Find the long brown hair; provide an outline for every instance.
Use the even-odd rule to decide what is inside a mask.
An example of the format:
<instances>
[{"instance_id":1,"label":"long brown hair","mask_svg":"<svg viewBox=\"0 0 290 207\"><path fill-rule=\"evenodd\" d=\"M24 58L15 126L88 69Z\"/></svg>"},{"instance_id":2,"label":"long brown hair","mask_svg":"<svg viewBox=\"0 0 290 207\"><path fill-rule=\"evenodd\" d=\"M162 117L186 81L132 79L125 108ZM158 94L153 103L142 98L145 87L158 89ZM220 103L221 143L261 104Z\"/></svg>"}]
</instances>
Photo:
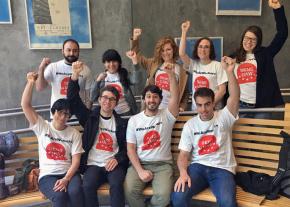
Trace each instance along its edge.
<instances>
[{"instance_id":1,"label":"long brown hair","mask_svg":"<svg viewBox=\"0 0 290 207\"><path fill-rule=\"evenodd\" d=\"M171 46L173 50L173 60L175 63L178 58L178 47L175 42L173 38L169 36L165 37L164 37L160 39L159 39L155 46L154 53L154 62L159 63L157 64L161 64L165 61L162 58L161 53L164 46L164 45L169 43Z\"/></svg>"},{"instance_id":2,"label":"long brown hair","mask_svg":"<svg viewBox=\"0 0 290 207\"><path fill-rule=\"evenodd\" d=\"M213 42L210 38L206 37L201 37L203 38L199 38L196 42L194 46L193 54L192 55L193 59L197 60L201 59L198 56L197 52L199 45L202 40L207 40L210 44L210 50L209 59L211 60L215 60L216 56Z\"/></svg>"}]
</instances>

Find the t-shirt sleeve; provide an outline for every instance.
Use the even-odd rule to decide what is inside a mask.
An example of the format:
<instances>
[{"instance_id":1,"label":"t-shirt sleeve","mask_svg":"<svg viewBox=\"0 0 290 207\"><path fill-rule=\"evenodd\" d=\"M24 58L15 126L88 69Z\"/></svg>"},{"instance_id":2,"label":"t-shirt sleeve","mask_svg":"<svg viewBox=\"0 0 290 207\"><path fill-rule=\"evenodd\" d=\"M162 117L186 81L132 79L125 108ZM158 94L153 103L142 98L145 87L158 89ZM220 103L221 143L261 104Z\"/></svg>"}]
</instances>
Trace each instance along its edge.
<instances>
[{"instance_id":1,"label":"t-shirt sleeve","mask_svg":"<svg viewBox=\"0 0 290 207\"><path fill-rule=\"evenodd\" d=\"M84 151L82 147L82 140L81 133L76 130L75 129L75 133L72 145L71 151L71 155L82 153L84 152Z\"/></svg>"},{"instance_id":2,"label":"t-shirt sleeve","mask_svg":"<svg viewBox=\"0 0 290 207\"><path fill-rule=\"evenodd\" d=\"M128 122L126 135L126 139L128 143L137 144L136 133L135 134L134 121L135 123L134 119L135 121L134 117L131 117Z\"/></svg>"},{"instance_id":3,"label":"t-shirt sleeve","mask_svg":"<svg viewBox=\"0 0 290 207\"><path fill-rule=\"evenodd\" d=\"M237 114L237 117L234 117L230 111L228 109L226 105L223 109L218 112L219 114L219 119L220 123L222 123L224 128L227 129L231 129L234 124L237 119L238 121L239 116Z\"/></svg>"},{"instance_id":4,"label":"t-shirt sleeve","mask_svg":"<svg viewBox=\"0 0 290 207\"><path fill-rule=\"evenodd\" d=\"M181 137L178 148L181 150L188 152L190 152L192 148L191 137L192 133L190 133L190 128L188 123L187 122L184 126L183 131L182 129Z\"/></svg>"},{"instance_id":5,"label":"t-shirt sleeve","mask_svg":"<svg viewBox=\"0 0 290 207\"><path fill-rule=\"evenodd\" d=\"M33 130L37 137L40 137L42 132L46 129L44 128L47 128L48 124L47 121L45 121L39 114L36 122L34 125L30 125L31 130Z\"/></svg>"},{"instance_id":6,"label":"t-shirt sleeve","mask_svg":"<svg viewBox=\"0 0 290 207\"><path fill-rule=\"evenodd\" d=\"M190 57L190 60L189 65L185 65L184 67L188 72L193 73L193 72L195 65L196 62L192 59Z\"/></svg>"},{"instance_id":7,"label":"t-shirt sleeve","mask_svg":"<svg viewBox=\"0 0 290 207\"><path fill-rule=\"evenodd\" d=\"M53 71L53 65L52 64L54 63L51 63L51 65L50 63L44 71L44 77L46 81L51 82L52 82L54 78Z\"/></svg>"},{"instance_id":8,"label":"t-shirt sleeve","mask_svg":"<svg viewBox=\"0 0 290 207\"><path fill-rule=\"evenodd\" d=\"M222 67L220 62L219 61L216 67L217 67L217 84L220 85L227 82L228 80L227 75L225 71Z\"/></svg>"},{"instance_id":9,"label":"t-shirt sleeve","mask_svg":"<svg viewBox=\"0 0 290 207\"><path fill-rule=\"evenodd\" d=\"M176 120L176 119L172 113L170 112L168 108L166 108L165 111L166 119L167 119L169 123L174 124Z\"/></svg>"}]
</instances>

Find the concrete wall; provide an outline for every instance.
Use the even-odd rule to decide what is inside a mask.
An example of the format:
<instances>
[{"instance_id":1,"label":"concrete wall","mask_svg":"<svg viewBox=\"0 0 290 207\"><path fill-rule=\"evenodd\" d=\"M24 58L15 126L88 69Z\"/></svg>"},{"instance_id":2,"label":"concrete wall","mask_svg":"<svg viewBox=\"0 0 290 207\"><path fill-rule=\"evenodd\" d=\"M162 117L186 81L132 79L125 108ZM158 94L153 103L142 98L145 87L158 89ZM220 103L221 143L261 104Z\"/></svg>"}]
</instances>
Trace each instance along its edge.
<instances>
[{"instance_id":1,"label":"concrete wall","mask_svg":"<svg viewBox=\"0 0 290 207\"><path fill-rule=\"evenodd\" d=\"M263 28L264 39L263 44L267 45L273 36L275 28L272 11L268 8L267 1L263 1L262 16L258 17L224 16L215 16L215 0L98 0L90 0L91 25L93 45L93 49L86 49L81 50L80 56L92 70L94 74L103 70L101 60L101 56L104 51L109 48L115 48L121 53L125 67L130 68L130 63L125 56L125 51L129 49L128 39L131 33L132 27L141 27L144 31L142 36L141 47L144 54L148 56L152 55L155 42L161 37L165 35L180 36L180 25L183 21L188 19L193 23L188 36L224 36L224 54L229 54L232 50L238 46L241 33L245 27L251 24L259 25ZM11 0L13 20L13 25L0 25L0 68L1 72L0 79L0 109L19 107L21 95L25 81L25 75L28 71L36 69L43 56L51 57L52 61L56 61L62 58L61 50L30 50L28 44L27 27L25 5L25 1ZM276 68L281 88L290 87L289 76L290 78L290 71L288 67L290 64L290 40L288 40L276 58ZM0 131L12 129L20 128L24 125L23 118L17 117L17 119L6 119L0 118ZM33 103L35 105L49 103L50 93L50 89L43 92L34 94ZM139 85L134 89L137 94L142 90L145 78L145 74L143 73L143 79ZM290 22L290 4L284 0L288 19Z\"/></svg>"}]
</instances>

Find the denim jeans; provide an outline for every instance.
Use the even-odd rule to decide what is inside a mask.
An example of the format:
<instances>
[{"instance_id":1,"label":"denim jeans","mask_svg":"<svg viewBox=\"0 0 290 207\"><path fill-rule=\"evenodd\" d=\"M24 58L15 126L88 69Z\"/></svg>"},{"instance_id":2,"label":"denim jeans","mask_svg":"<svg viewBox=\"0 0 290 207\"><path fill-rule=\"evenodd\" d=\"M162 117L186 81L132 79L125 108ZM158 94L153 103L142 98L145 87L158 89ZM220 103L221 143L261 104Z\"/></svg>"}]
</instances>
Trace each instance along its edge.
<instances>
[{"instance_id":1,"label":"denim jeans","mask_svg":"<svg viewBox=\"0 0 290 207\"><path fill-rule=\"evenodd\" d=\"M61 175L49 175L42 177L39 181L39 188L42 193L52 202L53 206L54 207L80 207L84 206L83 191L82 193L81 184L81 178L80 176L77 172L72 178L69 183L67 187L67 192L61 191L63 192L57 191L56 193L53 189L53 188L57 180L62 178L66 175L65 174Z\"/></svg>"},{"instance_id":2,"label":"denim jeans","mask_svg":"<svg viewBox=\"0 0 290 207\"><path fill-rule=\"evenodd\" d=\"M232 173L226 170L207 166L195 163L188 166L188 173L191 179L191 188L186 187L184 192L173 192L171 196L172 203L174 207L185 207L190 206L190 202L192 198L192 196L197 194L202 191L208 187L210 187L217 200L217 204L221 207L237 207L236 200L236 187L234 177Z\"/></svg>"},{"instance_id":3,"label":"denim jeans","mask_svg":"<svg viewBox=\"0 0 290 207\"><path fill-rule=\"evenodd\" d=\"M240 118L247 118L264 119L271 119L271 112L240 112L239 115ZM243 102L240 102L240 109L253 109L256 107L254 106L249 106Z\"/></svg>"},{"instance_id":4,"label":"denim jeans","mask_svg":"<svg viewBox=\"0 0 290 207\"><path fill-rule=\"evenodd\" d=\"M125 206L125 199L123 185L126 173L126 170L121 167L120 168L118 164L116 167L113 171L110 172L106 171L104 167L100 167L91 165L86 170L83 177L83 189L85 201L85 206L88 207L94 207L99 206L98 198L97 193L97 189L104 183L108 181L108 182L110 186L110 198L111 206L114 207L120 207Z\"/></svg>"}]
</instances>

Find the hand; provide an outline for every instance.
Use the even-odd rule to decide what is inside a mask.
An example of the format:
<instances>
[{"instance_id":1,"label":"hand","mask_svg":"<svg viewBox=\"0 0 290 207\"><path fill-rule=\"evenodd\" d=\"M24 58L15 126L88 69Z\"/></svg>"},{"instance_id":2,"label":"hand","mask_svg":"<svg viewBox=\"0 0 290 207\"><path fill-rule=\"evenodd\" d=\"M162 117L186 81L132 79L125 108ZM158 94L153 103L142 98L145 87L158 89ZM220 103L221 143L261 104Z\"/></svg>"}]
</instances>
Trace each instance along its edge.
<instances>
[{"instance_id":1,"label":"hand","mask_svg":"<svg viewBox=\"0 0 290 207\"><path fill-rule=\"evenodd\" d=\"M164 71L170 75L174 75L175 73L174 72L175 64L169 63L168 63L164 64L163 72Z\"/></svg>"},{"instance_id":2,"label":"hand","mask_svg":"<svg viewBox=\"0 0 290 207\"><path fill-rule=\"evenodd\" d=\"M105 79L107 75L107 73L105 72L100 73L98 76L97 75L96 81L100 81L105 80Z\"/></svg>"},{"instance_id":3,"label":"hand","mask_svg":"<svg viewBox=\"0 0 290 207\"><path fill-rule=\"evenodd\" d=\"M111 172L109 171L113 171L118 164L118 161L114 158L110 160L106 163L105 167L106 171Z\"/></svg>"},{"instance_id":4,"label":"hand","mask_svg":"<svg viewBox=\"0 0 290 207\"><path fill-rule=\"evenodd\" d=\"M269 7L274 8L272 9L277 9L281 7L281 4L279 0L268 0Z\"/></svg>"},{"instance_id":5,"label":"hand","mask_svg":"<svg viewBox=\"0 0 290 207\"><path fill-rule=\"evenodd\" d=\"M133 61L131 62L135 65L138 63L137 56L136 52L131 50L129 51L127 51L126 54L127 57Z\"/></svg>"},{"instance_id":6,"label":"hand","mask_svg":"<svg viewBox=\"0 0 290 207\"><path fill-rule=\"evenodd\" d=\"M181 107L179 107L179 112L184 112L184 109Z\"/></svg>"},{"instance_id":7,"label":"hand","mask_svg":"<svg viewBox=\"0 0 290 207\"><path fill-rule=\"evenodd\" d=\"M28 72L27 75L27 82L32 82L33 84L36 80L38 76L38 73L36 72Z\"/></svg>"},{"instance_id":8,"label":"hand","mask_svg":"<svg viewBox=\"0 0 290 207\"><path fill-rule=\"evenodd\" d=\"M190 21L186 21L184 22L183 22L181 26L182 32L188 32L190 25Z\"/></svg>"},{"instance_id":9,"label":"hand","mask_svg":"<svg viewBox=\"0 0 290 207\"><path fill-rule=\"evenodd\" d=\"M45 58L47 57L43 58L39 66L39 69L43 69L44 70L51 62L50 58Z\"/></svg>"},{"instance_id":10,"label":"hand","mask_svg":"<svg viewBox=\"0 0 290 207\"><path fill-rule=\"evenodd\" d=\"M83 62L77 61L75 62L73 62L72 65L72 80L77 80L80 74L83 69Z\"/></svg>"},{"instance_id":11,"label":"hand","mask_svg":"<svg viewBox=\"0 0 290 207\"><path fill-rule=\"evenodd\" d=\"M153 173L151 171L147 170L144 170L144 169L140 172L138 172L138 174L140 178L143 182L148 182L152 180L153 178Z\"/></svg>"},{"instance_id":12,"label":"hand","mask_svg":"<svg viewBox=\"0 0 290 207\"><path fill-rule=\"evenodd\" d=\"M142 29L138 28L134 28L133 33L133 40L137 40L141 35L142 33Z\"/></svg>"},{"instance_id":13,"label":"hand","mask_svg":"<svg viewBox=\"0 0 290 207\"><path fill-rule=\"evenodd\" d=\"M180 175L180 176L176 182L174 186L174 191L177 192L184 192L185 190L186 182L189 188L191 187L191 180L188 174L187 173L183 175Z\"/></svg>"},{"instance_id":14,"label":"hand","mask_svg":"<svg viewBox=\"0 0 290 207\"><path fill-rule=\"evenodd\" d=\"M69 182L69 180L65 178L63 178L58 180L57 180L55 184L53 189L55 192L60 191L64 191L66 192L67 190L67 186Z\"/></svg>"},{"instance_id":15,"label":"hand","mask_svg":"<svg viewBox=\"0 0 290 207\"><path fill-rule=\"evenodd\" d=\"M221 62L222 68L228 72L232 72L234 71L235 65L236 60L226 56L223 56Z\"/></svg>"}]
</instances>

